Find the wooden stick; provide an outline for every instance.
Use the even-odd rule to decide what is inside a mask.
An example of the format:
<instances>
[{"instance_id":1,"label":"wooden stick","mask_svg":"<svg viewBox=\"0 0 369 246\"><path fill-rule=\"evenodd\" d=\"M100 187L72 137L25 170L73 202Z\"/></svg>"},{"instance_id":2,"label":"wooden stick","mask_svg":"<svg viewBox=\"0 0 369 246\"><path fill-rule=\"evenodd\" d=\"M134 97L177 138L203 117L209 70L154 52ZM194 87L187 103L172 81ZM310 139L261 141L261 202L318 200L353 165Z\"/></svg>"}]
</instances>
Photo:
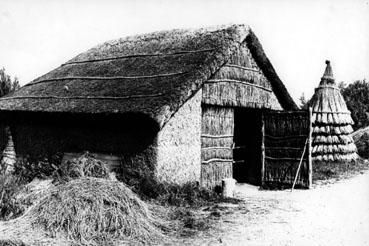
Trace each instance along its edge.
<instances>
[{"instance_id":1,"label":"wooden stick","mask_svg":"<svg viewBox=\"0 0 369 246\"><path fill-rule=\"evenodd\" d=\"M233 135L214 135L206 134L202 134L201 137L208 138L226 138L233 137Z\"/></svg>"},{"instance_id":2,"label":"wooden stick","mask_svg":"<svg viewBox=\"0 0 369 246\"><path fill-rule=\"evenodd\" d=\"M175 72L177 73L173 73L159 74L153 75L133 76L117 76L107 77L103 77L95 76L97 77L85 76L74 76L57 78L43 79L33 82L30 83L24 86L29 86L41 83L53 82L65 80L108 80L127 79L137 79L150 78L154 78L172 76L179 75L187 73L188 72Z\"/></svg>"},{"instance_id":3,"label":"wooden stick","mask_svg":"<svg viewBox=\"0 0 369 246\"><path fill-rule=\"evenodd\" d=\"M56 96L13 96L0 98L0 100L17 99L61 99L66 100L91 99L96 100L100 99L105 100L112 100L129 99L136 98L155 97L161 96L164 94L160 93L156 93L158 94L136 95L118 97L100 96L72 96L68 97Z\"/></svg>"},{"instance_id":4,"label":"wooden stick","mask_svg":"<svg viewBox=\"0 0 369 246\"><path fill-rule=\"evenodd\" d=\"M230 79L210 79L206 81L205 84L214 83L228 82L229 83L236 83L243 84L258 88L265 90L269 92L272 92L272 89L266 88L266 87L255 84L250 83L245 81Z\"/></svg>"},{"instance_id":5,"label":"wooden stick","mask_svg":"<svg viewBox=\"0 0 369 246\"><path fill-rule=\"evenodd\" d=\"M223 149L232 150L232 147L228 147L218 146L213 146L209 147L203 147L200 149L204 150L219 149Z\"/></svg>"},{"instance_id":6,"label":"wooden stick","mask_svg":"<svg viewBox=\"0 0 369 246\"><path fill-rule=\"evenodd\" d=\"M248 71L251 71L261 73L261 71L256 69L251 68L238 65L234 64L227 64L223 66L226 67L232 67Z\"/></svg>"},{"instance_id":7,"label":"wooden stick","mask_svg":"<svg viewBox=\"0 0 369 246\"><path fill-rule=\"evenodd\" d=\"M312 109L313 108L309 107L309 133L308 137L309 141L308 146L308 182L307 187L310 188L311 188L312 182L312 171L313 173L312 166L312 134L313 130L312 123Z\"/></svg>"},{"instance_id":8,"label":"wooden stick","mask_svg":"<svg viewBox=\"0 0 369 246\"><path fill-rule=\"evenodd\" d=\"M305 154L306 146L309 140L309 137L308 137L305 142L305 143L302 155L300 161L299 166L298 164L298 169L297 169L293 184L291 189L291 193L292 192L295 186L297 179L300 169L304 155Z\"/></svg>"},{"instance_id":9,"label":"wooden stick","mask_svg":"<svg viewBox=\"0 0 369 246\"><path fill-rule=\"evenodd\" d=\"M264 174L265 176L265 138L265 125L264 118L264 114L262 111L261 116L261 151L261 186L264 186L265 179Z\"/></svg>"},{"instance_id":10,"label":"wooden stick","mask_svg":"<svg viewBox=\"0 0 369 246\"><path fill-rule=\"evenodd\" d=\"M214 159L210 159L206 161L202 161L203 164L207 164L211 162L233 162L233 159L226 159L212 158Z\"/></svg>"}]
</instances>

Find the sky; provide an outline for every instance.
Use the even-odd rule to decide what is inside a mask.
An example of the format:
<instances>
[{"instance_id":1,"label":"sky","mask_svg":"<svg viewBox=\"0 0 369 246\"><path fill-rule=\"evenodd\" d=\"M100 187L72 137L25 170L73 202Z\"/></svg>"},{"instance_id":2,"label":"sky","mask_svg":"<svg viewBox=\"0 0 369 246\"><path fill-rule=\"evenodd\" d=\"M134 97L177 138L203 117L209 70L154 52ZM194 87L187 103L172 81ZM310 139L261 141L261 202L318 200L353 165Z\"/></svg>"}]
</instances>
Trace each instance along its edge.
<instances>
[{"instance_id":1,"label":"sky","mask_svg":"<svg viewBox=\"0 0 369 246\"><path fill-rule=\"evenodd\" d=\"M17 76L23 85L59 66L73 57L102 42L131 35L175 28L191 28L234 23L244 23L250 26L258 37L267 55L279 76L296 102L303 92L308 99L318 84L325 68L325 60L330 59L337 82L343 81L349 83L363 78L369 79L369 0L309 0L209 0L199 1L159 0L155 1L145 0L128 0L124 1L110 0L0 0L0 67L4 67L10 76Z\"/></svg>"}]
</instances>

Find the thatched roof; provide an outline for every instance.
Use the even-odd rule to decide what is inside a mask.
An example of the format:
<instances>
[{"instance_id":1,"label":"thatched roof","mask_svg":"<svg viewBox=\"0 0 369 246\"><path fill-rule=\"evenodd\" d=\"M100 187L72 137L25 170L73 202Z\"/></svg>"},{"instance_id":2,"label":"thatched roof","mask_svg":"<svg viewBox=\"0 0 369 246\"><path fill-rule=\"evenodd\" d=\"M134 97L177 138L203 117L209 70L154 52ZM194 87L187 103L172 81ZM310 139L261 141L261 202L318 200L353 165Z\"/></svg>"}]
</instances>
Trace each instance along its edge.
<instances>
[{"instance_id":1,"label":"thatched roof","mask_svg":"<svg viewBox=\"0 0 369 246\"><path fill-rule=\"evenodd\" d=\"M12 94L0 99L0 110L21 111L88 113L118 113L135 112L147 114L158 122L161 127L178 109L185 102L201 87L203 82L209 79L221 66L225 64L235 50L239 49L242 42L246 42L254 58L265 75L270 80L274 92L283 108L287 110L297 109L297 107L271 65L258 40L249 27L244 25L232 25L219 27L206 28L194 30L174 30L157 32L129 37L107 42L97 46L75 57L54 70L36 79Z\"/></svg>"},{"instance_id":2,"label":"thatched roof","mask_svg":"<svg viewBox=\"0 0 369 246\"><path fill-rule=\"evenodd\" d=\"M313 112L312 116L313 130L313 150L312 148L313 159L319 161L348 161L356 158L356 147L352 138L351 134L353 131L352 126L353 122L350 111L348 110L344 99L335 83L332 68L329 61L326 61L326 68L318 88L315 89L315 93L310 102Z\"/></svg>"}]
</instances>

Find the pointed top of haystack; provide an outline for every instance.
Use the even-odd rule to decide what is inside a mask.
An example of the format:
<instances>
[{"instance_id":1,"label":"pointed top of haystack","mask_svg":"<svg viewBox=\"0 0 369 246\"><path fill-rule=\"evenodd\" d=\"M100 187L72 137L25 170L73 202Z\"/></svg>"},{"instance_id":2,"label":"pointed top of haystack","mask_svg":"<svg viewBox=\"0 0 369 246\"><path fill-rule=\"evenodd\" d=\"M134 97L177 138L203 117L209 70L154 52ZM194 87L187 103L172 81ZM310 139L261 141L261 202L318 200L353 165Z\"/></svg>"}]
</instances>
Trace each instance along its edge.
<instances>
[{"instance_id":1,"label":"pointed top of haystack","mask_svg":"<svg viewBox=\"0 0 369 246\"><path fill-rule=\"evenodd\" d=\"M335 83L335 80L333 75L333 71L329 60L326 60L326 67L322 78L321 79L320 85L333 84Z\"/></svg>"}]
</instances>

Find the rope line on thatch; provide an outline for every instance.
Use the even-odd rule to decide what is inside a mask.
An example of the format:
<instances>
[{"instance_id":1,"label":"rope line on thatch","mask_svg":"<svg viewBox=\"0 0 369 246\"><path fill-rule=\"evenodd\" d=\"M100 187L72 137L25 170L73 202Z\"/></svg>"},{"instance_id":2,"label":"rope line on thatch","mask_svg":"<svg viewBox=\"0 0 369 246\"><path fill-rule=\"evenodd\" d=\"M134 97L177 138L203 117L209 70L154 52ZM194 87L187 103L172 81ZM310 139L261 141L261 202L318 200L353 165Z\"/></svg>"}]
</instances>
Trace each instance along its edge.
<instances>
[{"instance_id":1,"label":"rope line on thatch","mask_svg":"<svg viewBox=\"0 0 369 246\"><path fill-rule=\"evenodd\" d=\"M351 112L347 111L313 111L313 113L318 113L333 114L351 114Z\"/></svg>"},{"instance_id":2,"label":"rope line on thatch","mask_svg":"<svg viewBox=\"0 0 369 246\"><path fill-rule=\"evenodd\" d=\"M265 147L266 151L267 149L274 150L302 150L302 148L294 147Z\"/></svg>"},{"instance_id":3,"label":"rope line on thatch","mask_svg":"<svg viewBox=\"0 0 369 246\"><path fill-rule=\"evenodd\" d=\"M233 135L216 135L205 134L201 135L201 137L210 138L224 138L233 137Z\"/></svg>"},{"instance_id":4,"label":"rope line on thatch","mask_svg":"<svg viewBox=\"0 0 369 246\"><path fill-rule=\"evenodd\" d=\"M317 89L321 89L328 88L338 90L340 91L340 89L336 86L322 85L318 87L317 86L316 91Z\"/></svg>"},{"instance_id":5,"label":"rope line on thatch","mask_svg":"<svg viewBox=\"0 0 369 246\"><path fill-rule=\"evenodd\" d=\"M245 146L235 146L234 145L233 150L244 149L247 147Z\"/></svg>"},{"instance_id":6,"label":"rope line on thatch","mask_svg":"<svg viewBox=\"0 0 369 246\"><path fill-rule=\"evenodd\" d=\"M230 150L233 148L229 147L217 146L213 146L209 147L203 147L200 149L204 150L219 149L226 149Z\"/></svg>"},{"instance_id":7,"label":"rope line on thatch","mask_svg":"<svg viewBox=\"0 0 369 246\"><path fill-rule=\"evenodd\" d=\"M229 79L210 79L205 82L206 83L220 83L224 82L233 83L238 83L247 85L259 88L265 90L269 92L272 92L272 90L263 86L239 80Z\"/></svg>"},{"instance_id":8,"label":"rope line on thatch","mask_svg":"<svg viewBox=\"0 0 369 246\"><path fill-rule=\"evenodd\" d=\"M242 66L234 64L225 64L224 67L231 67L240 69L248 71L252 71L254 72L261 73L261 71L256 69Z\"/></svg>"},{"instance_id":9,"label":"rope line on thatch","mask_svg":"<svg viewBox=\"0 0 369 246\"><path fill-rule=\"evenodd\" d=\"M137 95L123 96L119 97L105 96L73 96L69 97L55 96L16 96L12 97L0 98L0 100L15 99L61 99L65 100L84 99L92 99L113 100L128 99L135 98L154 97L161 96L164 94L162 93L159 93L155 94Z\"/></svg>"},{"instance_id":10,"label":"rope line on thatch","mask_svg":"<svg viewBox=\"0 0 369 246\"><path fill-rule=\"evenodd\" d=\"M210 159L206 161L202 161L202 164L207 164L213 162L233 162L233 159L227 159L213 158L214 159Z\"/></svg>"},{"instance_id":11,"label":"rope line on thatch","mask_svg":"<svg viewBox=\"0 0 369 246\"><path fill-rule=\"evenodd\" d=\"M304 138L307 136L305 135L299 135L283 136L279 137L275 136L273 136L265 134L264 136L268 138L275 139L284 139L299 138Z\"/></svg>"},{"instance_id":12,"label":"rope line on thatch","mask_svg":"<svg viewBox=\"0 0 369 246\"><path fill-rule=\"evenodd\" d=\"M278 161L299 161L302 159L300 158L293 158L289 157L279 158L267 156L265 156L265 159L268 159ZM302 158L305 159L307 158Z\"/></svg>"},{"instance_id":13,"label":"rope line on thatch","mask_svg":"<svg viewBox=\"0 0 369 246\"><path fill-rule=\"evenodd\" d=\"M273 106L267 103L262 103L253 101L239 100L235 100L230 98L222 97L217 97L206 95L205 97L203 94L202 101L205 104L213 105L232 106L250 107L259 108L271 109L272 107Z\"/></svg>"},{"instance_id":14,"label":"rope line on thatch","mask_svg":"<svg viewBox=\"0 0 369 246\"><path fill-rule=\"evenodd\" d=\"M35 85L36 84L48 82L53 82L65 80L108 80L127 79L137 79L154 78L172 76L179 75L187 73L188 72L176 72L178 73L173 73L161 74L153 75L133 76L119 76L105 77L101 77L81 76L75 76L59 78L53 78L40 80L26 85L25 86Z\"/></svg>"},{"instance_id":15,"label":"rope line on thatch","mask_svg":"<svg viewBox=\"0 0 369 246\"><path fill-rule=\"evenodd\" d=\"M145 54L136 54L128 55L113 57L104 58L87 60L77 61L70 62L64 63L61 66L76 64L85 63L95 62L106 61L122 59L126 59L139 57L146 58L144 57L164 56L177 55L188 54L197 53L214 51L216 49L201 49L199 50L181 51L170 53L165 53Z\"/></svg>"}]
</instances>

